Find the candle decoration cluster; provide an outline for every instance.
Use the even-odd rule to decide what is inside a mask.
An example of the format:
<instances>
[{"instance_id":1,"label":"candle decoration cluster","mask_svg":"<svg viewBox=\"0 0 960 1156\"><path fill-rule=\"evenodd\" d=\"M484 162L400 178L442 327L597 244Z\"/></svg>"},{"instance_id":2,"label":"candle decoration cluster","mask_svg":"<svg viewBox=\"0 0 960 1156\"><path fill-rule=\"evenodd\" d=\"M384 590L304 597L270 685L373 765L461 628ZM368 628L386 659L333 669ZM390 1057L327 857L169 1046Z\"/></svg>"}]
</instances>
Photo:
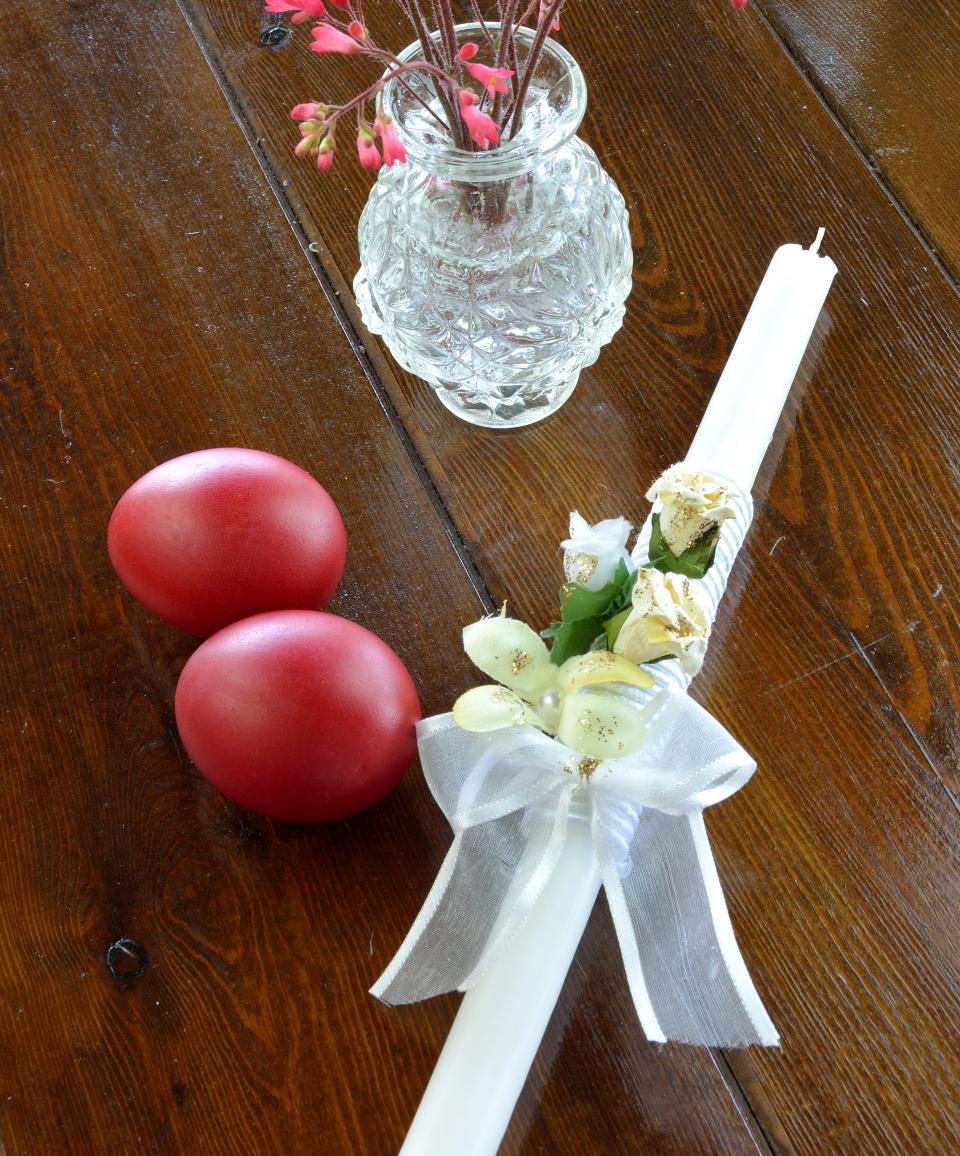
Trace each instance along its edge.
<instances>
[{"instance_id":1,"label":"candle decoration cluster","mask_svg":"<svg viewBox=\"0 0 960 1156\"><path fill-rule=\"evenodd\" d=\"M630 555L625 549L632 527L622 516L591 525L574 511L564 550L565 584L560 588L561 617L540 633L503 613L475 622L462 632L467 655L493 682L462 694L450 713L418 724L421 759L429 785L455 830L455 840L422 912L373 993L389 1003L403 1003L474 985L512 940L559 861L572 824L586 822L612 913L636 1007L647 1038L721 1046L777 1043L777 1034L746 972L727 915L702 821L702 810L736 792L755 771L755 762L723 728L684 692L703 662L710 627L735 557L750 521L753 505L730 478L682 462L663 473L647 494L654 505ZM652 872L645 853L655 832L662 840L659 868ZM669 863L671 901L660 894L654 875ZM652 940L640 929L659 928Z\"/></svg>"},{"instance_id":2,"label":"candle decoration cluster","mask_svg":"<svg viewBox=\"0 0 960 1156\"><path fill-rule=\"evenodd\" d=\"M691 677L702 665L711 621L710 606L697 587L714 563L723 522L734 516L742 496L731 481L682 463L670 468L650 489L646 498L657 503L648 528L630 556L625 547L633 527L623 516L591 525L576 511L570 517L570 537L563 542L566 581L560 590L560 617L538 634L529 625L501 614L475 623L464 630L464 648L476 667L497 681L464 693L453 706L453 721L466 731L487 732L511 726L532 726L555 737L589 760L625 757L637 751L645 742L646 726L634 703L622 694L623 687L650 689L656 684L650 666L671 657Z\"/></svg>"}]
</instances>

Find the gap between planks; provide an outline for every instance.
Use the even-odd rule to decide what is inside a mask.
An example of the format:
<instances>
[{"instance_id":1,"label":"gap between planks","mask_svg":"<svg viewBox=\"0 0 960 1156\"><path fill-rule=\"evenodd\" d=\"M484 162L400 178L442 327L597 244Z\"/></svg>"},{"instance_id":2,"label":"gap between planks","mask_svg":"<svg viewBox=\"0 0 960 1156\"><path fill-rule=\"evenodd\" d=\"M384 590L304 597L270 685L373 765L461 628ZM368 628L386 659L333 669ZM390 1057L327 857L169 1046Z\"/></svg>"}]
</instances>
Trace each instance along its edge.
<instances>
[{"instance_id":1,"label":"gap between planks","mask_svg":"<svg viewBox=\"0 0 960 1156\"><path fill-rule=\"evenodd\" d=\"M881 167L873 158L871 149L859 137L855 125L847 120L819 82L815 73L803 63L773 18L768 13L763 0L758 0L752 6L769 33L798 72L816 100L826 112L844 138L868 170L885 197L897 212L930 260L954 291L960 296L960 283L939 253L933 241L919 220L902 201L884 175Z\"/></svg>"}]
</instances>

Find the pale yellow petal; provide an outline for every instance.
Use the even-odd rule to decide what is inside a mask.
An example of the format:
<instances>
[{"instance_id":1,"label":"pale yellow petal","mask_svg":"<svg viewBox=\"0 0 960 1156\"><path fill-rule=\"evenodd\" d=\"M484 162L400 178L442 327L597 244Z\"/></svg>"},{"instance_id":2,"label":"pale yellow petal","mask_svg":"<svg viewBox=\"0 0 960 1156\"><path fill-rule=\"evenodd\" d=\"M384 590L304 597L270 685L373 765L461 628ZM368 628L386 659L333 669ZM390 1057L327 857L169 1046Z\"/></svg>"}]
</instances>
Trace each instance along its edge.
<instances>
[{"instance_id":1,"label":"pale yellow petal","mask_svg":"<svg viewBox=\"0 0 960 1156\"><path fill-rule=\"evenodd\" d=\"M539 716L517 693L499 685L485 685L470 690L459 697L453 707L453 717L456 724L466 730L478 732L490 731L512 726L532 725L543 729Z\"/></svg>"},{"instance_id":2,"label":"pale yellow petal","mask_svg":"<svg viewBox=\"0 0 960 1156\"><path fill-rule=\"evenodd\" d=\"M559 669L560 688L567 694L592 685L615 682L642 688L651 687L654 681L650 674L622 655L602 649L568 659Z\"/></svg>"},{"instance_id":3,"label":"pale yellow petal","mask_svg":"<svg viewBox=\"0 0 960 1156\"><path fill-rule=\"evenodd\" d=\"M556 667L550 664L548 650L543 640L526 624L516 619L494 616L465 627L463 634L464 648L469 658L488 676L528 697L538 697L540 691L556 682Z\"/></svg>"},{"instance_id":4,"label":"pale yellow petal","mask_svg":"<svg viewBox=\"0 0 960 1156\"><path fill-rule=\"evenodd\" d=\"M645 740L645 727L635 706L612 695L598 694L573 694L564 698L557 738L576 751L587 756L604 759L621 758L638 750Z\"/></svg>"}]
</instances>

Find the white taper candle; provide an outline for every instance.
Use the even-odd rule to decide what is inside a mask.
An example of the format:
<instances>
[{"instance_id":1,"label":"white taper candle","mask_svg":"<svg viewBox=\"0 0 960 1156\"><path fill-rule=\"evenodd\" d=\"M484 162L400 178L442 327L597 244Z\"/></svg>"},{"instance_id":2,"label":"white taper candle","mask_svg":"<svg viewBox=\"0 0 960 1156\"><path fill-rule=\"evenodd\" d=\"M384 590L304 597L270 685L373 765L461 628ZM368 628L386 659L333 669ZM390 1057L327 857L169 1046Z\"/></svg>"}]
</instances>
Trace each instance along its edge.
<instances>
[{"instance_id":1,"label":"white taper candle","mask_svg":"<svg viewBox=\"0 0 960 1156\"><path fill-rule=\"evenodd\" d=\"M787 397L837 269L834 261L817 253L825 230L821 229L809 250L795 244L784 245L775 252L689 449L686 459L698 466L716 471L736 481L744 492L750 492L776 428Z\"/></svg>"},{"instance_id":2,"label":"white taper candle","mask_svg":"<svg viewBox=\"0 0 960 1156\"><path fill-rule=\"evenodd\" d=\"M515 938L465 996L401 1151L401 1156L493 1156L501 1142L599 892L599 874L587 823L573 822L557 868ZM749 493L778 422L791 385L837 269L833 261L817 253L824 232L821 228L810 250L794 244L781 246L773 257L686 458L692 464L725 474Z\"/></svg>"}]
</instances>

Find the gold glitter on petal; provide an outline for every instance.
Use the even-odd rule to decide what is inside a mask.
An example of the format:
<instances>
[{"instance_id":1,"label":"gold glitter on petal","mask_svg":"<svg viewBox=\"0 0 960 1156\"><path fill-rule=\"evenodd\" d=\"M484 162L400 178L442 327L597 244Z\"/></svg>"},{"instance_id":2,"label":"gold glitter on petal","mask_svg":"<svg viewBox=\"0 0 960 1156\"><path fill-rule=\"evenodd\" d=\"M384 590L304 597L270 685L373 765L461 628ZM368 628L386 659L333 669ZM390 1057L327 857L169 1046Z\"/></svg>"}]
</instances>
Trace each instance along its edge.
<instances>
[{"instance_id":1,"label":"gold glitter on petal","mask_svg":"<svg viewBox=\"0 0 960 1156\"><path fill-rule=\"evenodd\" d=\"M566 760L562 768L565 773L578 776L588 782L604 760L597 758L581 757Z\"/></svg>"},{"instance_id":2,"label":"gold glitter on petal","mask_svg":"<svg viewBox=\"0 0 960 1156\"><path fill-rule=\"evenodd\" d=\"M598 556L582 552L568 552L565 562L564 570L568 581L584 583L590 579L597 569L598 563Z\"/></svg>"},{"instance_id":3,"label":"gold glitter on petal","mask_svg":"<svg viewBox=\"0 0 960 1156\"><path fill-rule=\"evenodd\" d=\"M526 668L533 664L533 657L528 653L519 649L513 652L511 667L513 675L517 676Z\"/></svg>"}]
</instances>

